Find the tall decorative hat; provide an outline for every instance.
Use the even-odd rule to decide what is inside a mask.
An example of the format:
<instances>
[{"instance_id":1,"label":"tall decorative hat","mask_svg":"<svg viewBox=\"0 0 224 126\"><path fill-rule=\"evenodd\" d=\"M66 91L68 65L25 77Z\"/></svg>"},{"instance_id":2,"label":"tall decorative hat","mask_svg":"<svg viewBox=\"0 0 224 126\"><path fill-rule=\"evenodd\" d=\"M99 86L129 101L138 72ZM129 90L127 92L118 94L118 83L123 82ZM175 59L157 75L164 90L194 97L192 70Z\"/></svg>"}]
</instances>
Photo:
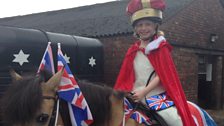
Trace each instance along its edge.
<instances>
[{"instance_id":1,"label":"tall decorative hat","mask_svg":"<svg viewBox=\"0 0 224 126\"><path fill-rule=\"evenodd\" d=\"M131 22L133 26L137 20L144 18L148 18L152 20L153 21L160 23L162 22L162 13L165 8L165 4L164 0L131 0L128 5L126 9L127 14L131 17Z\"/></svg>"}]
</instances>

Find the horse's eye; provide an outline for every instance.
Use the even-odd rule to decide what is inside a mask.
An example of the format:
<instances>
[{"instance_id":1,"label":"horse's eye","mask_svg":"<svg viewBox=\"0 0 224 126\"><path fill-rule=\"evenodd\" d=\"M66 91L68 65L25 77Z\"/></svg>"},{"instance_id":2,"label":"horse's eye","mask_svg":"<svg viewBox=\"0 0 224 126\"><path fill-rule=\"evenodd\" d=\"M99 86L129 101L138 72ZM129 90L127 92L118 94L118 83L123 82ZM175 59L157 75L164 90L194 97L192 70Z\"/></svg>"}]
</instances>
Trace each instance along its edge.
<instances>
[{"instance_id":1,"label":"horse's eye","mask_svg":"<svg viewBox=\"0 0 224 126\"><path fill-rule=\"evenodd\" d=\"M49 116L50 115L46 114L43 113L39 115L36 119L37 122L39 123L43 123L47 122L47 121L49 117Z\"/></svg>"}]
</instances>

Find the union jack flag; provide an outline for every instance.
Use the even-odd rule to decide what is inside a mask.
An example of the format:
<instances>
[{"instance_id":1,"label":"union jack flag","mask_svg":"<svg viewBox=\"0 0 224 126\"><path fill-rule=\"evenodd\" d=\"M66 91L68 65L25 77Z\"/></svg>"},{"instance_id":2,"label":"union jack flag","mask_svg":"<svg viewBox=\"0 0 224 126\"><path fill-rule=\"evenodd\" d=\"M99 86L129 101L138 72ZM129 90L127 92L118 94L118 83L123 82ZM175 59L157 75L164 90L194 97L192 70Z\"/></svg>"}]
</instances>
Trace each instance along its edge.
<instances>
[{"instance_id":1,"label":"union jack flag","mask_svg":"<svg viewBox=\"0 0 224 126\"><path fill-rule=\"evenodd\" d=\"M131 115L130 119L131 118L135 120L140 124L144 123L144 124L148 125L152 125L152 123L150 119L142 113L138 111L136 111Z\"/></svg>"},{"instance_id":2,"label":"union jack flag","mask_svg":"<svg viewBox=\"0 0 224 126\"><path fill-rule=\"evenodd\" d=\"M53 75L55 72L53 58L52 50L51 46L51 42L48 42L48 44L43 56L43 57L39 66L38 70L37 74L38 73L42 70L45 70L43 69L50 71Z\"/></svg>"},{"instance_id":3,"label":"union jack flag","mask_svg":"<svg viewBox=\"0 0 224 126\"><path fill-rule=\"evenodd\" d=\"M72 73L64 58L64 56L61 50L61 47L59 42L58 44L58 71L65 67L65 68L58 90L59 97L63 99L68 102L69 111L72 125L75 126L86 126L90 125L93 121L93 118L88 105Z\"/></svg>"},{"instance_id":4,"label":"union jack flag","mask_svg":"<svg viewBox=\"0 0 224 126\"><path fill-rule=\"evenodd\" d=\"M138 122L140 124L144 123L144 124L148 125L152 125L152 123L150 119L144 114L136 110L134 110L133 106L131 104L128 100L129 99L124 98L124 109L125 117L128 117L129 114L131 114L130 117L131 118ZM133 113L130 112L134 111L133 112Z\"/></svg>"},{"instance_id":5,"label":"union jack flag","mask_svg":"<svg viewBox=\"0 0 224 126\"><path fill-rule=\"evenodd\" d=\"M133 109L132 105L131 104L126 97L125 99L124 97L124 109L125 115L128 115Z\"/></svg>"},{"instance_id":6,"label":"union jack flag","mask_svg":"<svg viewBox=\"0 0 224 126\"><path fill-rule=\"evenodd\" d=\"M152 96L146 99L146 102L149 107L153 110L162 110L169 107L174 105L174 102L169 100L168 99L166 93L162 93L162 94Z\"/></svg>"}]
</instances>

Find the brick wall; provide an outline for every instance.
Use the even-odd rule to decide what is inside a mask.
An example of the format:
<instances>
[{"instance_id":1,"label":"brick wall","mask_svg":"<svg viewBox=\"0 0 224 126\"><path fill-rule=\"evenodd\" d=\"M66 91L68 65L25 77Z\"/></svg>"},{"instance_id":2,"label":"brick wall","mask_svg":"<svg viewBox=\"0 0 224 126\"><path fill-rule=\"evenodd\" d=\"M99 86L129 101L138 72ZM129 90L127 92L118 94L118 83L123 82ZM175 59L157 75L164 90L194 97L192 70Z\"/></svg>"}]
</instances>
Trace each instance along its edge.
<instances>
[{"instance_id":1,"label":"brick wall","mask_svg":"<svg viewBox=\"0 0 224 126\"><path fill-rule=\"evenodd\" d=\"M110 37L100 38L100 41L103 43L104 47L104 79L107 84L112 87L114 84L116 80L117 74L118 74L123 60L126 52L132 43L135 41L132 35L123 35L125 36L120 36Z\"/></svg>"},{"instance_id":2,"label":"brick wall","mask_svg":"<svg viewBox=\"0 0 224 126\"><path fill-rule=\"evenodd\" d=\"M184 90L188 100L192 101L197 102L197 98L198 82L198 56L195 54L191 52L194 51L190 49L180 48L175 47L172 53L173 55L172 54L174 61L175 65L179 75L180 81L181 79L182 86Z\"/></svg>"},{"instance_id":3,"label":"brick wall","mask_svg":"<svg viewBox=\"0 0 224 126\"><path fill-rule=\"evenodd\" d=\"M187 7L178 13L172 18L170 19L162 25L161 29L165 31L166 35L170 42L175 42L178 44L182 44L192 46L197 46L207 48L212 48L219 49L217 48L223 49L224 48L224 44L221 42L224 42L224 34L223 30L224 26L224 10L220 3L219 4L219 0L195 0ZM209 38L211 33L219 34L219 38L217 43L212 43L212 44L209 42Z\"/></svg>"},{"instance_id":4,"label":"brick wall","mask_svg":"<svg viewBox=\"0 0 224 126\"><path fill-rule=\"evenodd\" d=\"M182 45L182 48L178 47L175 47L172 54L176 65L177 70L179 74L182 85L188 99L192 101L197 102L198 72L198 57L195 53L193 48L183 48L186 46L201 47L211 49L224 49L224 9L220 4L218 0L195 0L187 7L178 13L172 18L170 19L161 26L161 29L164 31L169 42ZM125 53L130 45L136 40L129 34L123 35L108 37L99 38L104 46L105 65L104 67L105 81L108 85L113 86L122 63ZM209 38L211 33L219 34L219 40L215 43L210 43Z\"/></svg>"}]
</instances>

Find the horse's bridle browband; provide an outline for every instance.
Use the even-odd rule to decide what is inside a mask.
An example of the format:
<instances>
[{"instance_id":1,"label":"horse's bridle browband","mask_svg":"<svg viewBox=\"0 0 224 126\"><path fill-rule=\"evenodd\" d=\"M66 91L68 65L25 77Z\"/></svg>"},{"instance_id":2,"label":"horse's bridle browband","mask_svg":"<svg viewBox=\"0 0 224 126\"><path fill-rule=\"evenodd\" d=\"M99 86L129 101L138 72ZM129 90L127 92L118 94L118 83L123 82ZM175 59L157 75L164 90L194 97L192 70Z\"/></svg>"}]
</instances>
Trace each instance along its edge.
<instances>
[{"instance_id":1,"label":"horse's bridle browband","mask_svg":"<svg viewBox=\"0 0 224 126\"><path fill-rule=\"evenodd\" d=\"M57 98L53 96L42 96L43 99L49 99L50 100L51 99L55 101L57 100Z\"/></svg>"}]
</instances>

